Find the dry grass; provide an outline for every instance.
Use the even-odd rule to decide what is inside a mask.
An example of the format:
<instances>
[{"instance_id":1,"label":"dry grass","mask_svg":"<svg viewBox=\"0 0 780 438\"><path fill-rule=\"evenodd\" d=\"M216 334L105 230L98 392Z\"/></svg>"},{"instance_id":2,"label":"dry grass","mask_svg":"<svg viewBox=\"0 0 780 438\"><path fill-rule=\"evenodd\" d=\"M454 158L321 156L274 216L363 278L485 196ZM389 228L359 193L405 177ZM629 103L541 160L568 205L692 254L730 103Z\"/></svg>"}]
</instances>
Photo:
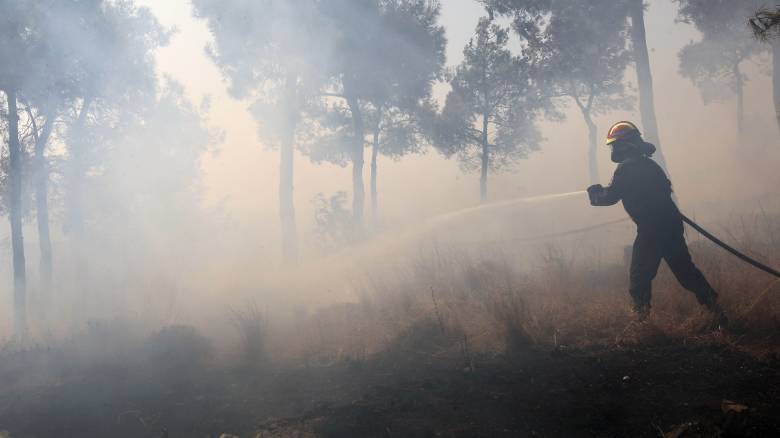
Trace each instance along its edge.
<instances>
[{"instance_id":1,"label":"dry grass","mask_svg":"<svg viewBox=\"0 0 780 438\"><path fill-rule=\"evenodd\" d=\"M258 307L256 301L247 301L243 309L230 309L230 321L240 337L240 360L244 365L254 367L265 365L267 361L267 322L265 317Z\"/></svg>"},{"instance_id":2,"label":"dry grass","mask_svg":"<svg viewBox=\"0 0 780 438\"><path fill-rule=\"evenodd\" d=\"M458 354L471 353L521 352L530 346L583 348L614 347L670 342L691 343L714 343L762 354L780 352L780 284L769 276L755 270L694 235L689 237L694 258L721 296L721 301L732 322L729 333L713 333L707 329L709 316L698 304L691 293L682 289L664 265L654 283L653 312L647 323L637 324L633 319L627 287L628 268L621 262L597 266L587 258L588 251L580 251L581 257L574 257L559 247L549 246L539 254L540 265L527 274L502 253L493 251L491 255L470 255L464 252L433 250L397 267L366 276L355 288L363 293L358 303L328 307L302 320L296 337L288 344L299 345L298 357L305 356L307 361L329 362L359 358L403 345L414 344L413 349ZM779 265L778 221L760 214L748 219L742 218L715 230L737 246L771 264Z\"/></svg>"}]
</instances>

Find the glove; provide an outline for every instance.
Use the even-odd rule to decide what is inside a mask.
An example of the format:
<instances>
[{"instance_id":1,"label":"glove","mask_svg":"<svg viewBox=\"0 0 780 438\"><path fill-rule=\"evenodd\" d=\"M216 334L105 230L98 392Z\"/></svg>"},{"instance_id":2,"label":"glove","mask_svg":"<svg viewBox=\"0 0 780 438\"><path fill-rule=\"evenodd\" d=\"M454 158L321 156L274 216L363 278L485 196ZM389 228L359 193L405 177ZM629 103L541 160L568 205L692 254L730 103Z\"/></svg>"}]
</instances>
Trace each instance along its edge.
<instances>
[{"instance_id":1,"label":"glove","mask_svg":"<svg viewBox=\"0 0 780 438\"><path fill-rule=\"evenodd\" d=\"M593 207L599 205L598 200L599 196L604 190L602 184L596 184L587 188L588 197L590 202Z\"/></svg>"},{"instance_id":2,"label":"glove","mask_svg":"<svg viewBox=\"0 0 780 438\"><path fill-rule=\"evenodd\" d=\"M592 185L586 189L589 195L593 195L592 194L601 192L603 190L603 186L600 184L594 184L596 185Z\"/></svg>"}]
</instances>

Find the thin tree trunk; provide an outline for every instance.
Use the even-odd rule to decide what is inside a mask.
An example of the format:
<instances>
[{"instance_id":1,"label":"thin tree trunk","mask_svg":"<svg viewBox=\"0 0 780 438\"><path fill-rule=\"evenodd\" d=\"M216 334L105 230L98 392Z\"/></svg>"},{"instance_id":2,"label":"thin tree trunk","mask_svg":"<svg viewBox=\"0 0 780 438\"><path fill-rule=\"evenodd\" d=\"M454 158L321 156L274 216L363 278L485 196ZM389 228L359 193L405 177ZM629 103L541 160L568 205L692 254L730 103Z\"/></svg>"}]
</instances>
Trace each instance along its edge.
<instances>
[{"instance_id":1,"label":"thin tree trunk","mask_svg":"<svg viewBox=\"0 0 780 438\"><path fill-rule=\"evenodd\" d=\"M634 53L639 92L639 99L640 113L644 138L655 145L657 150L654 156L658 163L666 170L666 160L661 145L655 110L653 84L646 38L646 32L644 20L644 0L633 0L631 8L631 36Z\"/></svg>"},{"instance_id":2,"label":"thin tree trunk","mask_svg":"<svg viewBox=\"0 0 780 438\"><path fill-rule=\"evenodd\" d=\"M282 238L282 256L284 264L295 264L297 260L297 228L294 203L294 148L297 117L295 82L288 78L287 88L287 117L284 135L280 147L280 176L279 195Z\"/></svg>"},{"instance_id":3,"label":"thin tree trunk","mask_svg":"<svg viewBox=\"0 0 780 438\"><path fill-rule=\"evenodd\" d=\"M284 264L293 264L297 262L297 228L293 196L294 188L293 182L294 170L294 136L292 132L287 132L280 148L280 184L279 188L280 210L280 214L282 234L282 252ZM287 129L294 130L294 127Z\"/></svg>"},{"instance_id":4,"label":"thin tree trunk","mask_svg":"<svg viewBox=\"0 0 780 438\"><path fill-rule=\"evenodd\" d=\"M744 80L741 71L739 67L739 63L735 63L733 67L733 72L735 79L735 92L737 100L736 117L737 115L737 142L742 140L744 132Z\"/></svg>"},{"instance_id":5,"label":"thin tree trunk","mask_svg":"<svg viewBox=\"0 0 780 438\"><path fill-rule=\"evenodd\" d=\"M487 187L489 166L489 151L488 132L489 116L487 112L484 112L482 118L482 142L481 165L480 190L480 202L484 203L488 201L488 191Z\"/></svg>"},{"instance_id":6,"label":"thin tree trunk","mask_svg":"<svg viewBox=\"0 0 780 438\"><path fill-rule=\"evenodd\" d=\"M53 120L47 116L42 130L37 136L35 144L35 154L34 158L35 168L35 183L36 217L38 232L40 255L41 292L48 301L51 290L53 274L53 268L52 247L50 235L48 201L48 187L49 171L45 156L46 147L53 128Z\"/></svg>"},{"instance_id":7,"label":"thin tree trunk","mask_svg":"<svg viewBox=\"0 0 780 438\"><path fill-rule=\"evenodd\" d=\"M364 152L364 147L365 129L361 111L358 100L354 97L348 97L347 100L352 116L354 128L354 142L351 156L353 165L352 169L353 191L353 218L357 227L362 228L364 213L364 204L365 192L363 178Z\"/></svg>"},{"instance_id":8,"label":"thin tree trunk","mask_svg":"<svg viewBox=\"0 0 780 438\"><path fill-rule=\"evenodd\" d=\"M370 179L371 200L372 218L374 225L378 225L378 203L377 180L377 164L379 145L379 125L378 123L373 132L373 138L370 171L371 172Z\"/></svg>"},{"instance_id":9,"label":"thin tree trunk","mask_svg":"<svg viewBox=\"0 0 780 438\"><path fill-rule=\"evenodd\" d=\"M597 128L590 115L588 112L583 112L584 119L588 128L589 138L588 160L589 166L589 176L591 185L599 182L599 176L597 152L598 143Z\"/></svg>"},{"instance_id":10,"label":"thin tree trunk","mask_svg":"<svg viewBox=\"0 0 780 438\"><path fill-rule=\"evenodd\" d=\"M83 179L85 175L84 162L84 158L85 151L83 150L85 141L84 136L84 130L87 116L91 102L90 98L85 98L69 137L70 168L66 222L65 227L67 231L80 238L85 232L82 192Z\"/></svg>"},{"instance_id":11,"label":"thin tree trunk","mask_svg":"<svg viewBox=\"0 0 780 438\"><path fill-rule=\"evenodd\" d=\"M9 217L11 228L14 280L14 332L17 337L24 338L27 328L26 283L26 274L21 209L22 173L22 152L19 137L19 122L16 92L6 90L8 105L9 157L10 161L9 174Z\"/></svg>"},{"instance_id":12,"label":"thin tree trunk","mask_svg":"<svg viewBox=\"0 0 780 438\"><path fill-rule=\"evenodd\" d=\"M67 179L65 219L63 229L68 235L72 246L70 255L73 265L75 284L81 292L79 299L82 303L80 310L84 316L89 315L94 308L96 291L90 286L90 275L86 236L86 230L83 191L87 168L86 161L86 149L89 144L86 135L87 114L91 105L91 98L84 98L76 119L69 130L68 137L68 149L69 155Z\"/></svg>"},{"instance_id":13,"label":"thin tree trunk","mask_svg":"<svg viewBox=\"0 0 780 438\"><path fill-rule=\"evenodd\" d=\"M778 128L780 131L780 39L773 39L772 44L772 57L773 69L772 73L773 93L773 100Z\"/></svg>"}]
</instances>

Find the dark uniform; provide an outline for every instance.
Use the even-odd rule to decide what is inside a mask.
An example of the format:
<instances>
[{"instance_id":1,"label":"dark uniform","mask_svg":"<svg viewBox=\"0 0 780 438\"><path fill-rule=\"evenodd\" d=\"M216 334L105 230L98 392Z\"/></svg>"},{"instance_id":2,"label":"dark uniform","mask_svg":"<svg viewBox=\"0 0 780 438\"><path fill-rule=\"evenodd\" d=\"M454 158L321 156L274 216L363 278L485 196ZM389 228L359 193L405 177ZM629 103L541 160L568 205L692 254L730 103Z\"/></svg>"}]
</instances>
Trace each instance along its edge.
<instances>
[{"instance_id":1,"label":"dark uniform","mask_svg":"<svg viewBox=\"0 0 780 438\"><path fill-rule=\"evenodd\" d=\"M699 302L715 311L717 295L698 268L694 265L684 238L684 230L681 215L672 198L671 183L660 166L644 154L636 153L619 163L609 187L593 186L588 190L591 204L595 206L611 206L622 200L625 209L637 226L637 235L633 248L630 272L630 291L636 310L645 313L649 310L651 297L651 283L657 273L661 260L664 259L682 286L695 294Z\"/></svg>"}]
</instances>

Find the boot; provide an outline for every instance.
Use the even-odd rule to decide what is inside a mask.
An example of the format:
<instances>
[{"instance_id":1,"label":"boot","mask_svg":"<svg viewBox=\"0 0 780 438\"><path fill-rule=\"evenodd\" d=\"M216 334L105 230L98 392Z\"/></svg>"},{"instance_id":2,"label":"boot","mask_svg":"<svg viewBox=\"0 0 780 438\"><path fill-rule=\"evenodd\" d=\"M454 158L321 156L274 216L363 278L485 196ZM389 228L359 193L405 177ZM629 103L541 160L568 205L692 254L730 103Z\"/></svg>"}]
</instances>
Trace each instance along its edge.
<instances>
[{"instance_id":1,"label":"boot","mask_svg":"<svg viewBox=\"0 0 780 438\"><path fill-rule=\"evenodd\" d=\"M640 323L646 321L650 314L651 308L649 304L637 305L635 303L633 310L634 314L636 315L637 319Z\"/></svg>"},{"instance_id":2,"label":"boot","mask_svg":"<svg viewBox=\"0 0 780 438\"><path fill-rule=\"evenodd\" d=\"M710 286L706 293L699 296L704 296L699 300L701 304L708 308L712 316L711 327L714 330L725 330L728 325L728 319L718 301L718 295Z\"/></svg>"},{"instance_id":3,"label":"boot","mask_svg":"<svg viewBox=\"0 0 780 438\"><path fill-rule=\"evenodd\" d=\"M712 317L711 324L711 328L718 331L727 329L729 321L725 313L717 301L707 305Z\"/></svg>"},{"instance_id":4,"label":"boot","mask_svg":"<svg viewBox=\"0 0 780 438\"><path fill-rule=\"evenodd\" d=\"M724 311L718 305L713 311L714 320L717 325L717 330L724 330L728 328L729 321Z\"/></svg>"}]
</instances>

